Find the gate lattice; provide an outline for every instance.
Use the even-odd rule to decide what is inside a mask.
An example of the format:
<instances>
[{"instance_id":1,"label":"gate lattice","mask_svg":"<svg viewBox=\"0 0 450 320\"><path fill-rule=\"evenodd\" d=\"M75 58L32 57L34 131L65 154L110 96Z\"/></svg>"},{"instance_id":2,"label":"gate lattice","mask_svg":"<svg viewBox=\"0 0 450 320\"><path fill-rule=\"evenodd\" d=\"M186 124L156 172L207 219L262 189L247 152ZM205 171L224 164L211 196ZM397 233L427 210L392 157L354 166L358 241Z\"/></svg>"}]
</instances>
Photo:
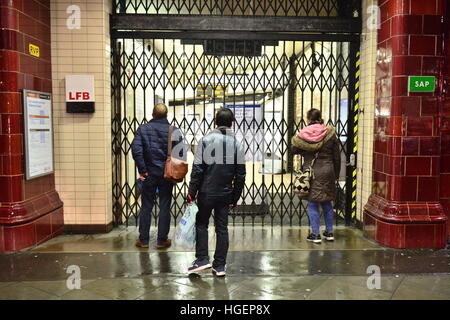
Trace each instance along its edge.
<instances>
[{"instance_id":1,"label":"gate lattice","mask_svg":"<svg viewBox=\"0 0 450 320\"><path fill-rule=\"evenodd\" d=\"M115 224L137 224L140 207L140 194L136 183L137 173L131 153L131 143L138 126L150 120L154 104L162 102L169 107L169 121L181 129L193 150L201 137L214 127L213 121L214 111L220 107L231 107L238 119L234 127L245 146L247 162L247 177L241 203L230 215L231 223L243 223L281 225L307 225L306 203L292 193L293 169L300 164L301 158L294 159L290 152L292 136L306 125L306 112L313 107L321 110L327 124L335 126L341 145L342 165L340 179L337 183L336 222L343 220L350 223L352 211L352 191L355 179L352 175L352 168L346 165L353 151L355 76L357 43L332 37L308 35L297 39L291 34L287 40L274 34L262 40L261 36L252 39L216 39L209 33L205 39L184 37L145 35L141 32L133 36L114 36L112 43L112 99L113 207ZM113 10L118 13L171 14L294 16L326 16L343 15L341 1L267 1L271 5L264 7L266 1L205 1L201 7L192 6L193 1L128 1L117 0ZM190 176L175 186L171 210L174 224L182 214ZM156 225L159 206L155 206L152 214ZM188 160L192 164L193 155L190 151ZM214 3L214 10L207 6ZM221 9L220 4L229 4Z\"/></svg>"}]
</instances>

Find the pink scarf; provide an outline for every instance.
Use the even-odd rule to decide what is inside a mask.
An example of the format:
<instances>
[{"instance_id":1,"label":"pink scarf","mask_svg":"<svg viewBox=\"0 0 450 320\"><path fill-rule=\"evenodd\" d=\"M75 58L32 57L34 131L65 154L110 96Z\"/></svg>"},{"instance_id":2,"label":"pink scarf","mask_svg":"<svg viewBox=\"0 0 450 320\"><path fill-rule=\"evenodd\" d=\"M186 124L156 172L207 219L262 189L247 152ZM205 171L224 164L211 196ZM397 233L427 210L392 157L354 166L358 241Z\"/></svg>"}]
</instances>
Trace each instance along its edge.
<instances>
[{"instance_id":1,"label":"pink scarf","mask_svg":"<svg viewBox=\"0 0 450 320\"><path fill-rule=\"evenodd\" d=\"M321 141L326 137L328 129L326 125L320 124L313 124L315 125L310 125L302 129L298 134L299 137L304 140L308 142L316 143Z\"/></svg>"}]
</instances>

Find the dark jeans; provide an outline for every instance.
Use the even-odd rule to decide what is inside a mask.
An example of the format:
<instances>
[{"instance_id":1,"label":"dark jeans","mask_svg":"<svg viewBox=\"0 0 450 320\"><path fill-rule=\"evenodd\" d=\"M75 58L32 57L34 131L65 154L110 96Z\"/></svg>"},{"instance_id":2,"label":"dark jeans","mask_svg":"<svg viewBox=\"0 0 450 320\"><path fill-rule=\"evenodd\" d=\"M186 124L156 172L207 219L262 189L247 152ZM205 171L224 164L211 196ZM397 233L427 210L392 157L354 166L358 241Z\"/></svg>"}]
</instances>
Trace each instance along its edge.
<instances>
[{"instance_id":1,"label":"dark jeans","mask_svg":"<svg viewBox=\"0 0 450 320\"><path fill-rule=\"evenodd\" d=\"M144 181L140 181L142 205L140 212L139 223L139 238L141 242L148 243L150 236L149 236L151 221L151 214L156 197L156 190L159 189L159 207L160 209L158 223L158 231L157 242L163 242L167 240L170 227L170 222L171 218L170 209L172 197L173 184L161 177L148 176Z\"/></svg>"},{"instance_id":2,"label":"dark jeans","mask_svg":"<svg viewBox=\"0 0 450 320\"><path fill-rule=\"evenodd\" d=\"M208 229L209 219L214 209L216 240L216 246L214 258L213 267L225 266L229 244L228 227L227 228L228 222L229 204L220 200L212 200L207 198L202 193L198 197L198 206L199 210L196 219L196 258L201 261L205 260L209 261L208 246Z\"/></svg>"}]
</instances>

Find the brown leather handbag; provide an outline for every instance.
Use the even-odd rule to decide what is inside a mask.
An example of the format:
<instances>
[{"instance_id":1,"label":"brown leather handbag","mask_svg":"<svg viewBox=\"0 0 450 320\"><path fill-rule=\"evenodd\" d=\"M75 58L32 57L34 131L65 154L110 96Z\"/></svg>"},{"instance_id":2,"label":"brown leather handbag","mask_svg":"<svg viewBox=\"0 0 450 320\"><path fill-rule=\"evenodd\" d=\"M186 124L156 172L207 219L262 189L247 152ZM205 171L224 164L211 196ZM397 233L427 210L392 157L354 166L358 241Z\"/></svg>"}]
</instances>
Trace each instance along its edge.
<instances>
[{"instance_id":1,"label":"brown leather handbag","mask_svg":"<svg viewBox=\"0 0 450 320\"><path fill-rule=\"evenodd\" d=\"M172 152L172 134L174 129L173 125L169 127L168 141L168 145L167 158L165 162L164 173L164 179L165 179L173 183L177 183L182 182L188 171L188 163L180 159L175 158L171 156Z\"/></svg>"}]
</instances>

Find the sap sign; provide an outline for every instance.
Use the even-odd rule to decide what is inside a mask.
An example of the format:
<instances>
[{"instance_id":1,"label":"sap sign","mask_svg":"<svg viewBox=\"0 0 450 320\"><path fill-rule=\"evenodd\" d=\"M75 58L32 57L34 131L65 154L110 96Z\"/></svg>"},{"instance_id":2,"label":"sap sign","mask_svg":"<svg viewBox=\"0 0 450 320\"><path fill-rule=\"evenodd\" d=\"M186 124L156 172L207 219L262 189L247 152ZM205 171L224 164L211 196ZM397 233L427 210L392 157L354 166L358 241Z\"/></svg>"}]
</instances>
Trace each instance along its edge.
<instances>
[{"instance_id":1,"label":"sap sign","mask_svg":"<svg viewBox=\"0 0 450 320\"><path fill-rule=\"evenodd\" d=\"M68 113L91 113L95 112L95 92L94 90L95 80L93 75L66 75L66 107Z\"/></svg>"},{"instance_id":2,"label":"sap sign","mask_svg":"<svg viewBox=\"0 0 450 320\"><path fill-rule=\"evenodd\" d=\"M409 88L409 92L434 92L435 90L436 84L435 86L436 78L433 76L409 76L408 79L409 83L408 88Z\"/></svg>"}]
</instances>

